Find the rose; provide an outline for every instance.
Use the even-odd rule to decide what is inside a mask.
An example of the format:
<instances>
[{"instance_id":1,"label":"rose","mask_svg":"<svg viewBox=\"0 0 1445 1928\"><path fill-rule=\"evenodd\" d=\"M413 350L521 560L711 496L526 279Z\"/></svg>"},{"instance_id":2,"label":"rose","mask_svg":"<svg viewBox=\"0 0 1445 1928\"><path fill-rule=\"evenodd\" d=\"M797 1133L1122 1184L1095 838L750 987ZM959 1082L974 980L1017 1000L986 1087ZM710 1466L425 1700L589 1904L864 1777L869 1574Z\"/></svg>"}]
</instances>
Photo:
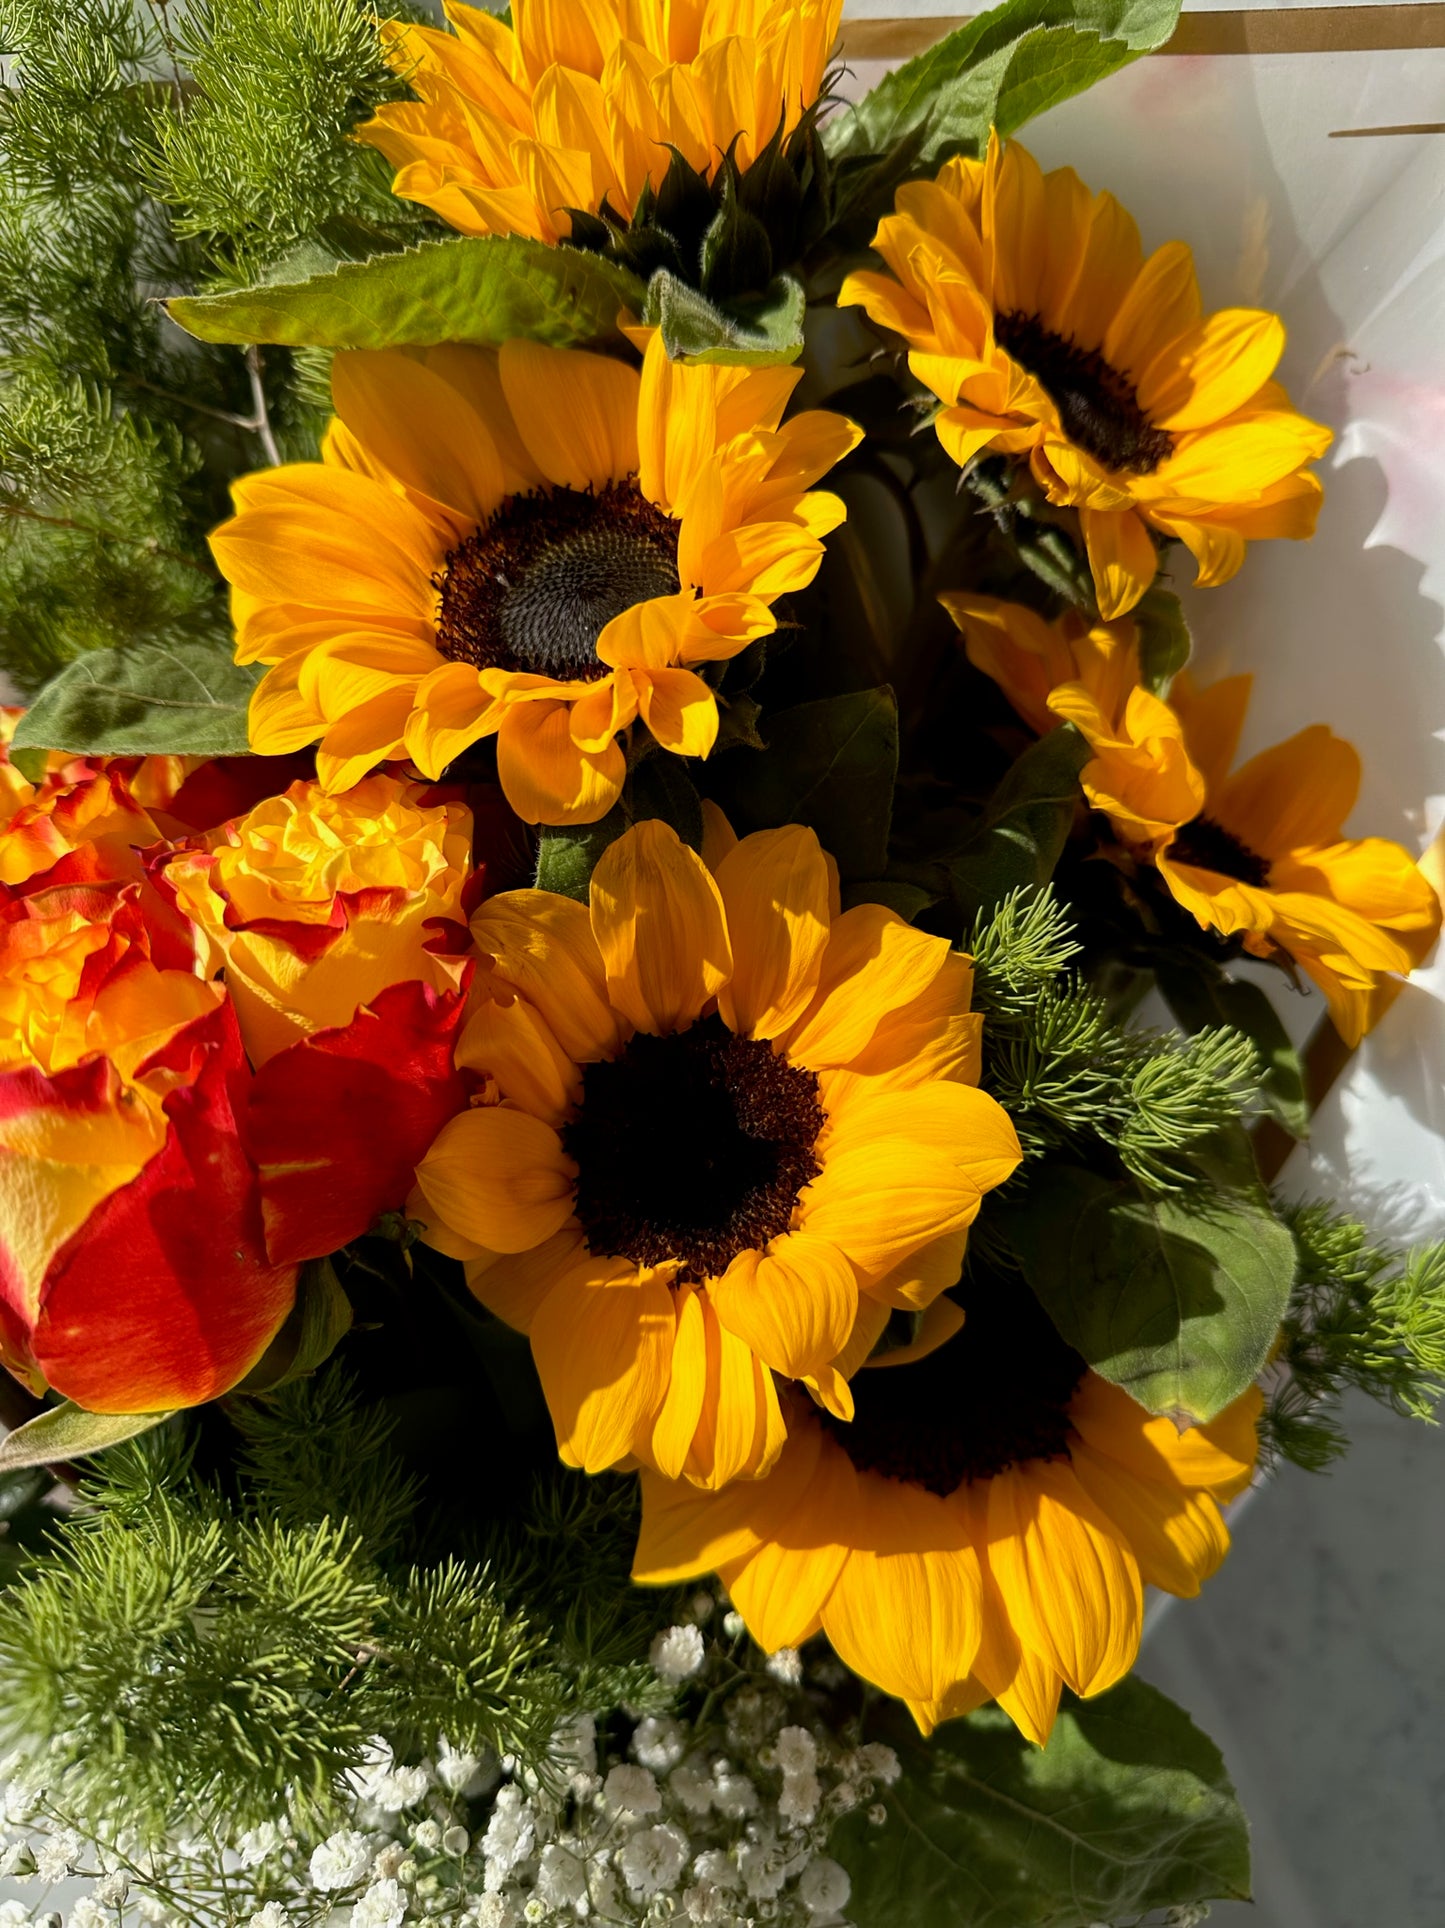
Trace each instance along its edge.
<instances>
[{"instance_id":1,"label":"rose","mask_svg":"<svg viewBox=\"0 0 1445 1928\"><path fill-rule=\"evenodd\" d=\"M145 1412L198 1404L234 1386L259 1359L294 1303L295 1268L273 1263L264 1246L259 1185L238 1130L249 1081L233 1007L221 986L166 961L168 936L147 921L141 884L118 881L11 891L0 909L0 1360L37 1392L49 1385L92 1411Z\"/></svg>"}]
</instances>

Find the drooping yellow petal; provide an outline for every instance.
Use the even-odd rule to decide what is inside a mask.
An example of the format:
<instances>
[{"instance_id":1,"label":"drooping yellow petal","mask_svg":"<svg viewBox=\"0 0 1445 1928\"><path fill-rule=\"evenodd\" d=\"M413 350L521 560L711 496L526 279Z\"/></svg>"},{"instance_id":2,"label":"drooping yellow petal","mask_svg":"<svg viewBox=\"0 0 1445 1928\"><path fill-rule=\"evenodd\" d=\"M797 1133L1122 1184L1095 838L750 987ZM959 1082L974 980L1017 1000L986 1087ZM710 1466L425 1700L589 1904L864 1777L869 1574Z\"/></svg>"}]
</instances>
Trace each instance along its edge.
<instances>
[{"instance_id":1,"label":"drooping yellow petal","mask_svg":"<svg viewBox=\"0 0 1445 1928\"><path fill-rule=\"evenodd\" d=\"M638 1029L662 1035L691 1025L730 976L733 961L719 888L701 860L663 821L651 819L637 823L609 846L597 864L591 879L591 922L613 1006Z\"/></svg>"},{"instance_id":2,"label":"drooping yellow petal","mask_svg":"<svg viewBox=\"0 0 1445 1928\"><path fill-rule=\"evenodd\" d=\"M753 834L735 845L715 870L733 949L733 975L719 993L719 1010L733 1031L754 1038L773 1039L795 1022L815 994L830 928L828 868L814 831L800 825Z\"/></svg>"},{"instance_id":3,"label":"drooping yellow petal","mask_svg":"<svg viewBox=\"0 0 1445 1928\"><path fill-rule=\"evenodd\" d=\"M1218 1567L1229 1549L1229 1535L1213 1499L1158 1482L1140 1482L1109 1459L1080 1447L1071 1454L1072 1467L1085 1491L1119 1532L1137 1561L1143 1582L1182 1597L1193 1597Z\"/></svg>"},{"instance_id":4,"label":"drooping yellow petal","mask_svg":"<svg viewBox=\"0 0 1445 1928\"><path fill-rule=\"evenodd\" d=\"M1158 555L1143 518L1132 510L1096 510L1085 507L1078 511L1101 617L1107 621L1126 615L1138 603L1153 581L1158 569Z\"/></svg>"},{"instance_id":5,"label":"drooping yellow petal","mask_svg":"<svg viewBox=\"0 0 1445 1928\"><path fill-rule=\"evenodd\" d=\"M455 1051L456 1064L495 1084L500 1096L554 1127L560 1127L578 1098L580 1087L578 1068L558 1044L540 1011L519 997L480 996L475 1002Z\"/></svg>"},{"instance_id":6,"label":"drooping yellow petal","mask_svg":"<svg viewBox=\"0 0 1445 1928\"><path fill-rule=\"evenodd\" d=\"M721 1323L747 1344L760 1360L785 1377L802 1378L817 1372L841 1354L853 1328L858 1292L854 1268L835 1244L799 1230L772 1241L765 1253L741 1252L721 1277L708 1281L708 1298Z\"/></svg>"},{"instance_id":7,"label":"drooping yellow petal","mask_svg":"<svg viewBox=\"0 0 1445 1928\"><path fill-rule=\"evenodd\" d=\"M703 1300L693 1288L678 1287L674 1294L677 1321L667 1393L651 1437L651 1460L660 1473L671 1480L682 1476L702 1415L708 1384L707 1336Z\"/></svg>"},{"instance_id":8,"label":"drooping yellow petal","mask_svg":"<svg viewBox=\"0 0 1445 1928\"><path fill-rule=\"evenodd\" d=\"M570 1221L558 1232L526 1251L514 1254L463 1254L468 1288L481 1303L518 1331L527 1332L544 1298L582 1255L584 1240L580 1226ZM427 1243L434 1243L433 1228L428 1228Z\"/></svg>"},{"instance_id":9,"label":"drooping yellow petal","mask_svg":"<svg viewBox=\"0 0 1445 1928\"><path fill-rule=\"evenodd\" d=\"M625 756L615 739L596 752L582 749L573 738L569 704L542 700L514 703L503 712L497 732L498 776L510 807L524 822L557 825L585 824L599 821L618 800L626 774Z\"/></svg>"},{"instance_id":10,"label":"drooping yellow petal","mask_svg":"<svg viewBox=\"0 0 1445 1928\"><path fill-rule=\"evenodd\" d=\"M558 1283L537 1310L530 1331L532 1351L565 1462L589 1473L600 1472L645 1447L665 1397L670 1373L675 1323L670 1291L661 1274L626 1261L584 1258Z\"/></svg>"},{"instance_id":11,"label":"drooping yellow petal","mask_svg":"<svg viewBox=\"0 0 1445 1928\"><path fill-rule=\"evenodd\" d=\"M471 918L471 930L480 954L493 959L496 977L531 1003L542 1015L562 1049L573 1062L584 1065L615 1054L630 1031L608 1001L606 975L586 907L569 898L541 890L525 889L500 894L486 900Z\"/></svg>"},{"instance_id":12,"label":"drooping yellow petal","mask_svg":"<svg viewBox=\"0 0 1445 1928\"><path fill-rule=\"evenodd\" d=\"M458 1232L487 1249L500 1253L524 1251L552 1236L570 1219L576 1168L563 1152L555 1129L510 1105L468 1110L448 1122L417 1169L418 1184L429 1207Z\"/></svg>"}]
</instances>

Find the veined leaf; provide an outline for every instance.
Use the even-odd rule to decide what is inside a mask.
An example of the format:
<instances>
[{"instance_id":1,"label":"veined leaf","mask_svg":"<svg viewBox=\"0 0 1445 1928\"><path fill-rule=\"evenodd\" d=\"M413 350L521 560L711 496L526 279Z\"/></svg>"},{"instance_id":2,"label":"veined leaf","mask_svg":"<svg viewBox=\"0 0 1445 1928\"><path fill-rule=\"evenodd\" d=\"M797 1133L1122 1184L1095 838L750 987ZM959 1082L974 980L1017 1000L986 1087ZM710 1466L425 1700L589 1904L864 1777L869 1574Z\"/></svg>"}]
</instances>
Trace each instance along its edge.
<instances>
[{"instance_id":1,"label":"veined leaf","mask_svg":"<svg viewBox=\"0 0 1445 1928\"><path fill-rule=\"evenodd\" d=\"M1066 1694L1050 1743L1042 1751L1029 1744L996 1707L944 1725L925 1743L897 1703L888 1703L870 1724L868 1738L884 1741L897 1751L904 1775L886 1794L887 1824L873 1827L861 1810L843 1820L831 1846L853 1880L847 1916L861 1928L1083 1928L1094 1922L1136 1920L1157 1910L1220 1898L1248 1899L1250 1875L1247 1825L1217 1749L1180 1708L1144 1682L1130 1677L1099 1698L1081 1702Z\"/></svg>"},{"instance_id":2,"label":"veined leaf","mask_svg":"<svg viewBox=\"0 0 1445 1928\"><path fill-rule=\"evenodd\" d=\"M1188 664L1192 651L1192 639L1178 594L1154 586L1149 589L1130 614L1137 627L1141 680L1146 688L1161 698L1167 697L1174 678Z\"/></svg>"},{"instance_id":3,"label":"veined leaf","mask_svg":"<svg viewBox=\"0 0 1445 1928\"><path fill-rule=\"evenodd\" d=\"M671 359L739 366L766 366L794 362L802 351L806 299L802 285L788 276L777 277L762 295L721 308L662 268L649 280L643 319L660 328Z\"/></svg>"},{"instance_id":4,"label":"veined leaf","mask_svg":"<svg viewBox=\"0 0 1445 1928\"><path fill-rule=\"evenodd\" d=\"M1079 92L1168 39L1177 23L1180 0L1004 0L889 74L860 103L824 124L823 140L832 159L886 154L904 140L910 142L913 174L932 174L953 153L981 154L992 125L1004 136L1047 108Z\"/></svg>"},{"instance_id":5,"label":"veined leaf","mask_svg":"<svg viewBox=\"0 0 1445 1928\"><path fill-rule=\"evenodd\" d=\"M369 349L457 342L498 345L511 338L527 338L558 347L615 341L620 310L641 313L644 289L637 276L599 254L514 236L486 236L431 242L290 283L275 283L223 294L174 298L166 305L173 320L201 340L222 343L271 343Z\"/></svg>"},{"instance_id":6,"label":"veined leaf","mask_svg":"<svg viewBox=\"0 0 1445 1928\"><path fill-rule=\"evenodd\" d=\"M1017 888L1042 886L1051 879L1080 802L1079 774L1091 754L1085 739L1068 723L1037 740L1017 760L990 799L983 823L949 866L950 885L967 921L992 907Z\"/></svg>"},{"instance_id":7,"label":"veined leaf","mask_svg":"<svg viewBox=\"0 0 1445 1928\"><path fill-rule=\"evenodd\" d=\"M43 688L23 715L15 735L16 745L89 754L244 754L248 751L247 712L251 694L263 671L256 666L237 666L222 646L196 641L167 644L145 643L122 650L99 649L80 655Z\"/></svg>"},{"instance_id":8,"label":"veined leaf","mask_svg":"<svg viewBox=\"0 0 1445 1928\"><path fill-rule=\"evenodd\" d=\"M10 1433L0 1445L0 1475L28 1467L58 1464L99 1452L159 1426L171 1415L167 1412L143 1414L95 1414L67 1401L42 1413Z\"/></svg>"},{"instance_id":9,"label":"veined leaf","mask_svg":"<svg viewBox=\"0 0 1445 1928\"><path fill-rule=\"evenodd\" d=\"M1007 1210L1006 1229L1031 1287L1065 1340L1097 1371L1153 1412L1205 1423L1246 1390L1266 1362L1296 1273L1293 1235L1271 1212L1261 1187L1248 1192L1223 1181L1214 1191L1164 1196L1148 1195L1130 1180L1113 1181L1080 1168L1050 1164L1037 1173L1019 1204Z\"/></svg>"}]
</instances>

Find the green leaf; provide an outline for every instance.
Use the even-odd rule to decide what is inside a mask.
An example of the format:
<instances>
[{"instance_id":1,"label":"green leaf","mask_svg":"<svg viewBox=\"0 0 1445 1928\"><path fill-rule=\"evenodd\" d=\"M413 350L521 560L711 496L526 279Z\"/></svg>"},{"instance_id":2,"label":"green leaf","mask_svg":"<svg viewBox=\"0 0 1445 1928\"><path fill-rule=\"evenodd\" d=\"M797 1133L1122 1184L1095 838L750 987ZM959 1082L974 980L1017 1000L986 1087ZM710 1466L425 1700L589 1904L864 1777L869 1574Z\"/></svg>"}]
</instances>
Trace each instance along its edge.
<instances>
[{"instance_id":1,"label":"green leaf","mask_svg":"<svg viewBox=\"0 0 1445 1928\"><path fill-rule=\"evenodd\" d=\"M94 1454L157 1427L170 1417L170 1412L139 1414L95 1414L66 1400L12 1431L0 1445L0 1475L24 1468L57 1464Z\"/></svg>"},{"instance_id":2,"label":"green leaf","mask_svg":"<svg viewBox=\"0 0 1445 1928\"><path fill-rule=\"evenodd\" d=\"M215 756L248 753L247 712L251 695L262 673L258 667L236 665L221 646L195 641L168 644L146 643L121 650L97 649L81 655L44 686L22 718L15 734L15 744L78 753L136 754L189 753Z\"/></svg>"},{"instance_id":3,"label":"green leaf","mask_svg":"<svg viewBox=\"0 0 1445 1928\"><path fill-rule=\"evenodd\" d=\"M1227 1180L1208 1192L1161 1196L1145 1194L1132 1180L1116 1181L1067 1165L1048 1165L1037 1173L1019 1204L1008 1209L1006 1228L1028 1282L1063 1337L1092 1367L1151 1411L1199 1423L1211 1419L1250 1385L1268 1358L1293 1285L1296 1257L1293 1235L1273 1215L1261 1188L1235 1190Z\"/></svg>"},{"instance_id":4,"label":"green leaf","mask_svg":"<svg viewBox=\"0 0 1445 1928\"><path fill-rule=\"evenodd\" d=\"M1255 983L1227 977L1207 960L1191 961L1172 957L1161 961L1156 972L1159 988L1179 1022L1192 1034L1209 1026L1226 1025L1244 1033L1255 1046L1265 1067L1260 1089L1271 1113L1289 1134L1300 1141L1309 1136L1310 1114L1303 1060L1266 991Z\"/></svg>"},{"instance_id":5,"label":"green leaf","mask_svg":"<svg viewBox=\"0 0 1445 1928\"><path fill-rule=\"evenodd\" d=\"M537 888L588 903L591 873L604 851L628 826L630 820L620 803L597 823L575 826L543 827L539 836L535 882Z\"/></svg>"},{"instance_id":6,"label":"green leaf","mask_svg":"<svg viewBox=\"0 0 1445 1928\"><path fill-rule=\"evenodd\" d=\"M878 877L885 871L898 757L897 705L891 688L885 687L810 702L766 716L762 728L767 748L747 758L730 758L712 772L712 791L740 835L788 823L808 824L837 862L842 880Z\"/></svg>"},{"instance_id":7,"label":"green leaf","mask_svg":"<svg viewBox=\"0 0 1445 1928\"><path fill-rule=\"evenodd\" d=\"M263 1356L237 1389L244 1392L269 1391L311 1374L328 1359L353 1325L352 1306L328 1258L305 1263L298 1277L296 1301L289 1316Z\"/></svg>"},{"instance_id":8,"label":"green leaf","mask_svg":"<svg viewBox=\"0 0 1445 1928\"><path fill-rule=\"evenodd\" d=\"M802 286L789 276L779 276L756 298L719 307L665 269L656 270L648 284L643 319L659 327L671 359L737 366L767 366L794 362L802 351L806 298Z\"/></svg>"},{"instance_id":9,"label":"green leaf","mask_svg":"<svg viewBox=\"0 0 1445 1928\"><path fill-rule=\"evenodd\" d=\"M1038 739L1018 758L990 800L982 823L948 868L953 893L967 921L998 904L1014 889L1046 885L1052 876L1074 820L1080 799L1079 774L1091 755L1088 744L1072 724L1066 724Z\"/></svg>"},{"instance_id":10,"label":"green leaf","mask_svg":"<svg viewBox=\"0 0 1445 1928\"><path fill-rule=\"evenodd\" d=\"M982 153L991 125L1005 136L1050 106L1079 93L1118 68L1168 40L1177 22L1180 0L1006 0L1004 4L974 18L932 47L886 76L859 104L825 124L822 137L831 159L886 154L901 142L909 142L912 173L931 174L953 153Z\"/></svg>"},{"instance_id":11,"label":"green leaf","mask_svg":"<svg viewBox=\"0 0 1445 1928\"><path fill-rule=\"evenodd\" d=\"M875 1828L860 1808L842 1822L830 1846L853 1880L848 1916L860 1928L1075 1928L1098 1922L1134 1921L1155 1910L1215 1899L1249 1899L1248 1827L1218 1750L1178 1706L1138 1679L1128 1678L1106 1694L1083 1703L1067 1695L1047 1748L1033 1748L996 1707L945 1725L925 1743L900 1707L888 1702L867 1734L896 1750L904 1773L886 1795L887 1824Z\"/></svg>"},{"instance_id":12,"label":"green leaf","mask_svg":"<svg viewBox=\"0 0 1445 1928\"><path fill-rule=\"evenodd\" d=\"M938 900L934 894L921 886L906 880L885 878L865 880L851 883L841 893L842 905L845 910L862 903L876 903L893 910L910 923Z\"/></svg>"},{"instance_id":13,"label":"green leaf","mask_svg":"<svg viewBox=\"0 0 1445 1928\"><path fill-rule=\"evenodd\" d=\"M1192 639L1178 595L1155 586L1150 589L1130 613L1137 627L1141 680L1145 687L1160 698L1167 697L1173 678L1188 664L1192 651Z\"/></svg>"},{"instance_id":14,"label":"green leaf","mask_svg":"<svg viewBox=\"0 0 1445 1928\"><path fill-rule=\"evenodd\" d=\"M497 345L519 336L559 347L617 340L619 310L641 311L644 285L626 269L598 254L513 236L486 236L425 243L401 253L381 255L297 282L263 285L231 293L171 299L166 308L174 321L200 339L217 343L267 343L373 349L457 342Z\"/></svg>"}]
</instances>

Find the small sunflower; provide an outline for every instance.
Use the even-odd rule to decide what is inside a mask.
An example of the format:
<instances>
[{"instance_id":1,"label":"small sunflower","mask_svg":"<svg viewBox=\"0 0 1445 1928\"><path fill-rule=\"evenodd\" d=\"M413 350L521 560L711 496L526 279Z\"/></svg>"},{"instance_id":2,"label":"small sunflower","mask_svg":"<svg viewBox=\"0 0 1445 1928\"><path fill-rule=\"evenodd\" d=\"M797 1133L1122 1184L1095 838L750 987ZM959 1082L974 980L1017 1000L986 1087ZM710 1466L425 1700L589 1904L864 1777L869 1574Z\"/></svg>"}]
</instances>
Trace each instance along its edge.
<instances>
[{"instance_id":1,"label":"small sunflower","mask_svg":"<svg viewBox=\"0 0 1445 1928\"><path fill-rule=\"evenodd\" d=\"M1047 1741L1063 1683L1085 1696L1104 1691L1131 1667L1139 1646L1143 1584L1191 1596L1222 1561L1230 1540L1218 1507L1248 1485L1255 1458L1259 1392L1253 1388L1209 1424L1181 1432L1084 1367L1023 1287L999 1280L971 1296L961 1333L920 1363L866 1368L854 1382L856 1413L848 1426L799 1405L788 1412L789 1440L769 1477L712 1495L644 1470L642 1522L633 1578L643 1584L673 1584L716 1570L754 1638L768 1651L798 1645L822 1631L852 1671L908 1703L923 1731L995 1698L1032 1741Z\"/></svg>"},{"instance_id":2,"label":"small sunflower","mask_svg":"<svg viewBox=\"0 0 1445 1928\"><path fill-rule=\"evenodd\" d=\"M1321 988L1340 1036L1354 1046L1377 1018L1393 975L1404 975L1424 961L1441 930L1442 906L1432 885L1406 849L1384 838L1346 839L1341 830L1359 792L1361 769L1357 752L1323 725L1312 726L1231 770L1253 679L1242 675L1196 691L1186 676L1177 680L1169 700L1183 723L1186 748L1205 785L1203 810L1180 828L1156 855L1157 866L1174 898L1205 928L1241 937L1245 951L1262 958L1287 955Z\"/></svg>"},{"instance_id":3,"label":"small sunflower","mask_svg":"<svg viewBox=\"0 0 1445 1928\"><path fill-rule=\"evenodd\" d=\"M419 1167L412 1211L428 1241L466 1261L471 1290L493 1311L528 1334L565 1460L593 1472L633 1456L708 1486L764 1472L782 1446L785 1426L773 1374L805 1382L835 1416L852 1414L847 1378L879 1337L893 1307L924 1309L957 1279L968 1229L986 1192L1018 1165L1017 1134L999 1105L977 1089L980 1020L969 1013L970 962L876 904L839 911L835 870L811 831L794 826L735 840L715 818L711 869L663 823L644 820L607 848L592 877L590 906L535 889L490 898L471 921L481 959L476 1002L456 1058L479 1085L478 1102L447 1125Z\"/></svg>"},{"instance_id":4,"label":"small sunflower","mask_svg":"<svg viewBox=\"0 0 1445 1928\"><path fill-rule=\"evenodd\" d=\"M251 745L261 753L284 753L317 741L317 775L328 792L344 791L385 759L408 755L429 778L478 738L496 734L500 782L513 809L528 822L583 823L600 819L618 798L627 768L619 737L639 716L665 750L706 757L717 735L717 701L698 669L731 657L774 628L773 602L813 579L827 535L845 516L840 498L809 487L860 440L861 430L836 414L814 410L780 421L800 371L676 365L653 333L640 370L603 356L512 340L496 351L454 346L418 351L350 351L337 356L332 381L337 412L318 464L295 464L243 478L233 490L237 514L210 537L217 564L232 585L238 661L273 665L251 699Z\"/></svg>"},{"instance_id":5,"label":"small sunflower","mask_svg":"<svg viewBox=\"0 0 1445 1928\"><path fill-rule=\"evenodd\" d=\"M1110 194L1091 195L1070 168L1044 174L1024 148L991 136L986 160L951 159L934 181L905 184L873 240L891 273L856 272L839 294L908 342L910 370L943 403L934 425L945 450L960 467L987 450L1025 456L1050 502L1077 508L1101 615L1108 620L1133 608L1157 573L1154 534L1181 539L1196 559L1200 584L1218 584L1238 571L1249 539L1311 535L1323 490L1304 467L1328 448L1330 432L1296 413L1272 376L1286 339L1277 315L1243 308L1204 315L1189 248L1171 241L1145 259L1135 222Z\"/></svg>"},{"instance_id":6,"label":"small sunflower","mask_svg":"<svg viewBox=\"0 0 1445 1928\"><path fill-rule=\"evenodd\" d=\"M396 165L395 194L424 204L464 234L520 234L555 243L571 234L569 210L595 212L604 206L630 219L647 187L659 188L675 152L704 176L728 153L744 169L780 130L785 140L818 98L841 16L841 0L689 0L515 0L509 24L479 7L447 3L451 34L399 23L388 28L390 56L421 100L384 106L357 133Z\"/></svg>"},{"instance_id":7,"label":"small sunflower","mask_svg":"<svg viewBox=\"0 0 1445 1928\"><path fill-rule=\"evenodd\" d=\"M953 592L939 598L963 634L968 660L998 684L1023 720L1042 736L1065 721L1076 725L1094 753L1080 773L1080 786L1089 805L1107 815L1118 838L1132 846L1152 846L1200 810L1205 788L1184 747L1182 723L1169 705L1142 685L1137 625L1129 618L1091 624L1073 609L1050 621L1023 605L975 593Z\"/></svg>"}]
</instances>

